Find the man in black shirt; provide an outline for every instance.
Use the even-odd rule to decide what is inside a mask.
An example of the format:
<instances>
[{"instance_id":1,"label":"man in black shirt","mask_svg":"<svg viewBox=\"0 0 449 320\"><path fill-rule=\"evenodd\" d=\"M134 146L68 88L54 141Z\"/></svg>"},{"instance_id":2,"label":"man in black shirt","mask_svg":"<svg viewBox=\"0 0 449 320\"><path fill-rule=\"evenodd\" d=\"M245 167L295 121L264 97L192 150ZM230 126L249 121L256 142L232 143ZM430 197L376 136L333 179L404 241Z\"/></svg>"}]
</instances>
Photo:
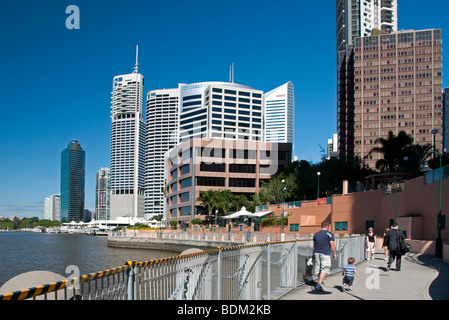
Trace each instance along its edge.
<instances>
[{"instance_id":1,"label":"man in black shirt","mask_svg":"<svg viewBox=\"0 0 449 320\"><path fill-rule=\"evenodd\" d=\"M396 270L399 271L401 270L401 254L399 246L399 242L404 241L404 236L402 231L398 229L398 223L394 223L391 230L387 234L385 238L385 243L388 247L390 253L387 265L388 272L392 263L396 260Z\"/></svg>"}]
</instances>

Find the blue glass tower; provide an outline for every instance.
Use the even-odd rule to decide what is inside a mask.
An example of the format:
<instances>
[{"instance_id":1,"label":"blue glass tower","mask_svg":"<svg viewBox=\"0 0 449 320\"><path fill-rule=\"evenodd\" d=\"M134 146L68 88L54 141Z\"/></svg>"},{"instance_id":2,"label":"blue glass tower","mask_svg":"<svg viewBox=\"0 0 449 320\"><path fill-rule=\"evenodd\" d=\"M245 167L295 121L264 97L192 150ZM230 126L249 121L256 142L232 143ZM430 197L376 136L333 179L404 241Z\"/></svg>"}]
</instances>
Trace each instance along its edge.
<instances>
[{"instance_id":1,"label":"blue glass tower","mask_svg":"<svg viewBox=\"0 0 449 320\"><path fill-rule=\"evenodd\" d=\"M73 140L68 145L61 153L61 222L79 221L83 220L84 212L85 180L85 152L81 147L77 140Z\"/></svg>"}]
</instances>

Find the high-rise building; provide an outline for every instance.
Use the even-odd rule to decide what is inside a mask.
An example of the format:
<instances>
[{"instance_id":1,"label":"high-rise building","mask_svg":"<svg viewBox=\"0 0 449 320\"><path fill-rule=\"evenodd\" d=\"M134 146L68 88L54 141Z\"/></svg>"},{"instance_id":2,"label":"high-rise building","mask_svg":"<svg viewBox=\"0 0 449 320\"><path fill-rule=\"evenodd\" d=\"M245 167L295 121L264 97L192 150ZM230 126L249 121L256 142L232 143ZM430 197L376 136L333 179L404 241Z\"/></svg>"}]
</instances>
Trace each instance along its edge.
<instances>
[{"instance_id":1,"label":"high-rise building","mask_svg":"<svg viewBox=\"0 0 449 320\"><path fill-rule=\"evenodd\" d=\"M167 202L166 217L167 221L175 221L187 224L197 215L208 215L207 211L198 200L201 191L214 190L229 190L235 194L249 197L259 190L262 181L267 182L291 163L292 144L288 143L236 140L238 139L209 139L193 138L178 145L166 154L166 196Z\"/></svg>"},{"instance_id":2,"label":"high-rise building","mask_svg":"<svg viewBox=\"0 0 449 320\"><path fill-rule=\"evenodd\" d=\"M44 205L44 219L47 220L56 221L60 221L61 217L60 213L61 211L61 198L60 194L54 194L50 196L45 198Z\"/></svg>"},{"instance_id":3,"label":"high-rise building","mask_svg":"<svg viewBox=\"0 0 449 320\"><path fill-rule=\"evenodd\" d=\"M81 147L77 140L72 140L61 154L61 222L79 221L83 221L84 211L85 183L85 152Z\"/></svg>"},{"instance_id":4,"label":"high-rise building","mask_svg":"<svg viewBox=\"0 0 449 320\"><path fill-rule=\"evenodd\" d=\"M263 125L263 91L258 90L232 82L203 82L191 84L180 84L179 119L179 142L183 142L192 138L219 139L217 138L259 141L264 140Z\"/></svg>"},{"instance_id":5,"label":"high-rise building","mask_svg":"<svg viewBox=\"0 0 449 320\"><path fill-rule=\"evenodd\" d=\"M114 219L121 216L140 217L144 217L144 208L145 132L145 124L143 110L143 93L144 79L143 75L138 72L137 58L134 72L130 74L120 75L113 78L112 100L111 107L111 157L110 161L111 187L110 218Z\"/></svg>"},{"instance_id":6,"label":"high-rise building","mask_svg":"<svg viewBox=\"0 0 449 320\"><path fill-rule=\"evenodd\" d=\"M264 100L265 110L264 114L265 126L265 142L284 142L293 144L294 136L294 88L292 82L289 82L264 94Z\"/></svg>"},{"instance_id":7,"label":"high-rise building","mask_svg":"<svg viewBox=\"0 0 449 320\"><path fill-rule=\"evenodd\" d=\"M449 153L449 88L445 88L443 92L443 112L444 116L443 121L443 152L448 153Z\"/></svg>"},{"instance_id":8,"label":"high-rise building","mask_svg":"<svg viewBox=\"0 0 449 320\"><path fill-rule=\"evenodd\" d=\"M337 53L341 51L345 51L346 47L353 45L353 40L358 37L370 36L373 30L376 29L388 32L398 31L398 17L397 12L398 4L397 0L336 0L337 34Z\"/></svg>"},{"instance_id":9,"label":"high-rise building","mask_svg":"<svg viewBox=\"0 0 449 320\"><path fill-rule=\"evenodd\" d=\"M95 212L95 220L110 220L110 197L111 193L110 186L110 168L102 168L97 172L96 179L96 189Z\"/></svg>"},{"instance_id":10,"label":"high-rise building","mask_svg":"<svg viewBox=\"0 0 449 320\"><path fill-rule=\"evenodd\" d=\"M339 71L338 119L339 141L339 156L355 155L362 158L371 168L375 168L375 163L382 155L369 152L378 145L377 138L387 138L390 130L396 135L402 130L412 136L415 144L433 144L432 129L438 129L439 134L435 137L437 148L441 149L442 139L443 112L442 105L442 45L441 30L431 29L417 31L413 30L382 34L354 39L354 50L349 50Z\"/></svg>"},{"instance_id":11,"label":"high-rise building","mask_svg":"<svg viewBox=\"0 0 449 320\"><path fill-rule=\"evenodd\" d=\"M167 151L175 147L178 141L178 136L177 132L178 124L178 112L179 88L167 89L155 90L148 92L147 96L146 123L146 149L145 172L145 215L149 220L152 216L163 214L165 201L163 192L165 185L164 177L164 156Z\"/></svg>"}]
</instances>

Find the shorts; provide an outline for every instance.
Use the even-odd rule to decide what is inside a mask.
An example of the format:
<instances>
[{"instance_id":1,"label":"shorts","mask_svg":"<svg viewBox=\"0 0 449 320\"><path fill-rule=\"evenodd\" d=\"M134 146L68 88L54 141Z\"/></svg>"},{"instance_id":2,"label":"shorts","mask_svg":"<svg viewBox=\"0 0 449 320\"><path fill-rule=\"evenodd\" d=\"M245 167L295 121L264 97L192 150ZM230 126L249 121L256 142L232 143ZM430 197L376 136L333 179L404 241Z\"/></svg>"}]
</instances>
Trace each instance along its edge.
<instances>
[{"instance_id":1,"label":"shorts","mask_svg":"<svg viewBox=\"0 0 449 320\"><path fill-rule=\"evenodd\" d=\"M315 262L315 272L316 274L323 273L329 274L330 272L331 263L331 259L330 255L326 255L321 253L316 253L314 254Z\"/></svg>"},{"instance_id":2,"label":"shorts","mask_svg":"<svg viewBox=\"0 0 449 320\"><path fill-rule=\"evenodd\" d=\"M367 252L371 252L373 255L375 252L375 243L373 242L368 242L368 246L366 250Z\"/></svg>"},{"instance_id":3,"label":"shorts","mask_svg":"<svg viewBox=\"0 0 449 320\"><path fill-rule=\"evenodd\" d=\"M353 285L354 277L352 276L344 276L343 279L343 284L348 284L346 285L351 286Z\"/></svg>"}]
</instances>

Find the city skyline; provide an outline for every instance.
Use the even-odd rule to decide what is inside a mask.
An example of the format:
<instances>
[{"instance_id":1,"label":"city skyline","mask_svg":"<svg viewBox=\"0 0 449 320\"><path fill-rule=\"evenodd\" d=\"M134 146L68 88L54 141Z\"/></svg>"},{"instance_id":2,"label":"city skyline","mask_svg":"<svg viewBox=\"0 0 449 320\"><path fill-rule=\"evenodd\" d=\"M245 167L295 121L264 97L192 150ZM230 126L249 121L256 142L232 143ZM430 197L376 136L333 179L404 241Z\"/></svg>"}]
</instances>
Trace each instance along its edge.
<instances>
[{"instance_id":1,"label":"city skyline","mask_svg":"<svg viewBox=\"0 0 449 320\"><path fill-rule=\"evenodd\" d=\"M335 1L329 1L327 8L315 2L285 1L264 5L254 1L230 1L225 5L199 1L194 4L178 1L169 3L129 1L125 4L113 1L74 1L80 10L80 30L67 30L65 23L69 15L64 12L68 4L45 1L18 4L12 1L5 1L0 4L0 31L2 35L1 68L3 72L0 82L4 94L2 105L7 120L1 127L2 155L0 162L0 216L43 217L45 197L59 192L60 171L59 158L61 149L71 140L77 139L89 155L86 161L86 209L93 210L95 205L95 178L99 168L110 166L110 106L111 80L115 75L132 73L135 56L135 46L139 45L139 72L145 76L144 96L151 90L176 87L180 83L192 83L206 81L229 81L229 65L235 64L235 82L267 92L289 81L295 86L295 155L304 160L318 162L329 138L336 132L336 39ZM398 30L442 29L444 65L449 28L445 13L449 7L447 1L429 1L424 8L417 0L406 0L398 3ZM320 10L320 23L308 13ZM443 67L443 88L449 84L446 71Z\"/></svg>"}]
</instances>

